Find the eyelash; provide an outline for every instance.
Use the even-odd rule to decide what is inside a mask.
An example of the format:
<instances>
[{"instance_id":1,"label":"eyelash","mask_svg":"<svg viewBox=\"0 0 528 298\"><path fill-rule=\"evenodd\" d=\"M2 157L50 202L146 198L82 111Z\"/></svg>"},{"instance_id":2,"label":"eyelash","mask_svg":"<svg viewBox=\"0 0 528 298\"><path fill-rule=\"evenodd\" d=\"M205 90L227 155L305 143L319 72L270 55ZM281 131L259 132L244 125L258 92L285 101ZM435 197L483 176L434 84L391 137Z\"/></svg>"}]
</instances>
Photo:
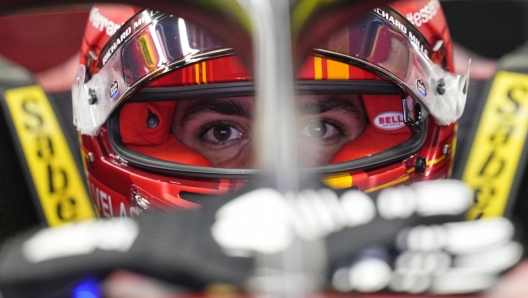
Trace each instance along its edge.
<instances>
[{"instance_id":1,"label":"eyelash","mask_svg":"<svg viewBox=\"0 0 528 298\"><path fill-rule=\"evenodd\" d=\"M328 123L334 126L338 131L340 136L344 135L344 132L342 127L342 123L338 123L335 121L331 119L323 117L321 120L324 123Z\"/></svg>"},{"instance_id":2,"label":"eyelash","mask_svg":"<svg viewBox=\"0 0 528 298\"><path fill-rule=\"evenodd\" d=\"M344 131L341 123L338 123L331 119L324 117L322 118L315 118L308 120L303 123L302 128L303 128L307 125L312 121L318 120L322 122L323 124L327 124L331 125L337 130L338 134L338 135L332 137L324 140L320 140L313 138L309 139L313 142L323 143L327 142L331 142L331 141L336 139L336 138L344 136Z\"/></svg>"},{"instance_id":3,"label":"eyelash","mask_svg":"<svg viewBox=\"0 0 528 298\"><path fill-rule=\"evenodd\" d=\"M214 149L218 147L226 146L226 145L237 141L239 139L224 141L225 142L216 143L206 140L205 135L209 130L218 125L227 125L236 129L244 133L243 129L242 129L235 123L234 123L230 121L218 120L219 121L214 121L209 123L205 125L200 129L196 135L196 138L202 142L206 143Z\"/></svg>"},{"instance_id":4,"label":"eyelash","mask_svg":"<svg viewBox=\"0 0 528 298\"><path fill-rule=\"evenodd\" d=\"M208 141L205 137L205 135L209 130L218 125L227 125L233 127L238 130L244 133L243 129L240 128L237 124L230 121L218 120L220 121L214 121L209 123L205 125L200 129L196 135L196 138L214 148L222 147L237 141L238 140L231 140L218 143ZM305 122L304 122L303 126L308 125L309 121L319 120L324 123L327 123L333 126L338 131L338 136L332 137L331 139L323 140L319 142L331 141L330 140L340 136L344 136L344 132L341 123L338 123L331 119L324 117L322 118L317 118L311 119Z\"/></svg>"}]
</instances>

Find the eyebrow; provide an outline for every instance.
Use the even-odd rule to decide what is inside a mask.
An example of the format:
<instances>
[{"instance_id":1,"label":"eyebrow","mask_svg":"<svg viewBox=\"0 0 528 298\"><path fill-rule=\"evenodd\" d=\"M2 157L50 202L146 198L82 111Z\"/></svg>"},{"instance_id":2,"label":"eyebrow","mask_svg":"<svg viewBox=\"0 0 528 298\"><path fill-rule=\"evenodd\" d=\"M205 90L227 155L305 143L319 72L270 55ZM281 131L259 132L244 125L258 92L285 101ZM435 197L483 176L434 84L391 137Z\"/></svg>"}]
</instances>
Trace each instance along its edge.
<instances>
[{"instance_id":1,"label":"eyebrow","mask_svg":"<svg viewBox=\"0 0 528 298\"><path fill-rule=\"evenodd\" d=\"M220 101L212 99L205 99L203 100L199 100L186 109L185 115L181 121L182 123L186 121L200 116L200 114L211 112L227 115L232 115L239 116L247 118L251 118L253 113L253 109L252 105L247 103L247 100L230 100Z\"/></svg>"},{"instance_id":2,"label":"eyebrow","mask_svg":"<svg viewBox=\"0 0 528 298\"><path fill-rule=\"evenodd\" d=\"M344 114L358 114L362 112L361 108L352 102L348 100L337 97L331 97L323 100L319 100L303 102L300 107L301 114L311 115L324 113L330 111L335 111L340 112Z\"/></svg>"},{"instance_id":3,"label":"eyebrow","mask_svg":"<svg viewBox=\"0 0 528 298\"><path fill-rule=\"evenodd\" d=\"M227 100L218 102L218 100L210 99L206 99L198 101L186 109L185 114L181 121L181 123L200 116L200 114L211 112L227 115L233 115L247 118L251 118L253 113L253 106L247 103L247 100ZM322 100L318 100L303 102L300 106L300 110L301 114L310 115L320 114L330 111L335 111L347 114L358 114L362 112L359 107L350 101L336 97L333 97Z\"/></svg>"}]
</instances>

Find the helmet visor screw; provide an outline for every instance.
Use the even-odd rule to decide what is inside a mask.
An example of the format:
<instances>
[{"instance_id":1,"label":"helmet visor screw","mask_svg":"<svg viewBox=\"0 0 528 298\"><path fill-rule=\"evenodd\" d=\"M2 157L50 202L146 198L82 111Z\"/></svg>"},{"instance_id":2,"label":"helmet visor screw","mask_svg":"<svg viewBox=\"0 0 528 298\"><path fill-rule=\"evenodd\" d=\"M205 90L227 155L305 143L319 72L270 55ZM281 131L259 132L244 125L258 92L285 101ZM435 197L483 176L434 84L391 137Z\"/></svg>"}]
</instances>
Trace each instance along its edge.
<instances>
[{"instance_id":1,"label":"helmet visor screw","mask_svg":"<svg viewBox=\"0 0 528 298\"><path fill-rule=\"evenodd\" d=\"M90 105L96 104L97 102L97 97L96 93L94 89L89 89L88 92L89 96L88 101Z\"/></svg>"},{"instance_id":2,"label":"helmet visor screw","mask_svg":"<svg viewBox=\"0 0 528 298\"><path fill-rule=\"evenodd\" d=\"M438 82L437 89L436 89L438 93L438 94L443 95L445 94L445 82L443 78L441 78Z\"/></svg>"},{"instance_id":3,"label":"helmet visor screw","mask_svg":"<svg viewBox=\"0 0 528 298\"><path fill-rule=\"evenodd\" d=\"M426 166L426 159L423 157L418 156L415 162L415 171L420 174L425 172Z\"/></svg>"},{"instance_id":4,"label":"helmet visor screw","mask_svg":"<svg viewBox=\"0 0 528 298\"><path fill-rule=\"evenodd\" d=\"M87 164L92 168L94 164L94 156L92 152L89 152L86 158Z\"/></svg>"}]
</instances>

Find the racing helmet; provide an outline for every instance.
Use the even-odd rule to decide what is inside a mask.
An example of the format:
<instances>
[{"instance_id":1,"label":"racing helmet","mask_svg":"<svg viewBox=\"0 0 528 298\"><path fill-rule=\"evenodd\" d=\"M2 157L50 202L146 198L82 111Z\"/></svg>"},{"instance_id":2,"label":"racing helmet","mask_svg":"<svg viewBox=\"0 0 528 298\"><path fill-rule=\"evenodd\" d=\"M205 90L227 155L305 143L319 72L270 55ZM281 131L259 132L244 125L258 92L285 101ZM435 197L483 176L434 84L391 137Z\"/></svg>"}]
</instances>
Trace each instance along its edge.
<instances>
[{"instance_id":1,"label":"racing helmet","mask_svg":"<svg viewBox=\"0 0 528 298\"><path fill-rule=\"evenodd\" d=\"M196 207L220 194L242 187L260 171L254 156L253 136L254 100L255 88L252 75L230 47L202 28L184 19L156 11L121 5L96 5L91 10L81 50L81 62L72 85L74 123L79 131L85 171L94 204L102 217L135 215L147 210ZM456 124L465 103L468 77L453 74L451 39L440 4L437 0L399 1L389 6L374 8L363 17L332 33L327 40L316 46L298 70L296 84L297 125L299 161L302 170L318 175L323 182L336 189L355 188L368 193L387 187L423 180L446 178L450 175L456 143Z\"/></svg>"}]
</instances>

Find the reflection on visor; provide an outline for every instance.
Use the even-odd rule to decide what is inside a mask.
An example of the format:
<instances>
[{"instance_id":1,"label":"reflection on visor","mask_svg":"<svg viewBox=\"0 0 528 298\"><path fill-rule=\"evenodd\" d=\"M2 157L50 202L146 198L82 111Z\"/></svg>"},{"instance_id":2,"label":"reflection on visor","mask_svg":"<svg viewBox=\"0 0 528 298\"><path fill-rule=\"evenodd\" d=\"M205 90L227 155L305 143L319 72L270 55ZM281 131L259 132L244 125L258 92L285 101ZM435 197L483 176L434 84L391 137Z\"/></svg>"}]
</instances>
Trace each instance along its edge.
<instances>
[{"instance_id":1,"label":"reflection on visor","mask_svg":"<svg viewBox=\"0 0 528 298\"><path fill-rule=\"evenodd\" d=\"M232 55L231 51L212 39L202 30L181 19L164 15L154 15L148 10L143 12L148 18L140 14L123 26L111 42L110 52L103 52L108 62L85 84L85 71L82 65L72 88L74 107L74 122L82 134L95 135L111 113L120 102L161 74L211 58ZM350 25L334 35L324 44L315 50L315 55L325 57L365 69L403 88L410 97L406 99L409 110L404 112L404 121L417 131L424 117L411 117L416 112L411 109L419 102L423 103L441 126L451 124L459 118L463 110L468 77L450 74L430 59L440 60L442 47L433 51L417 31L413 31L405 18L388 8L377 8L361 21ZM143 21L141 26L135 26L139 19L150 20ZM123 35L130 28L134 28L131 33ZM119 42L116 47L116 37Z\"/></svg>"},{"instance_id":2,"label":"reflection on visor","mask_svg":"<svg viewBox=\"0 0 528 298\"><path fill-rule=\"evenodd\" d=\"M79 130L84 134L95 135L113 110L122 100L158 76L181 67L213 57L219 57L232 54L231 50L215 40L204 30L180 18L157 13L149 10L143 10L124 24L101 51L101 58L98 62L99 71L83 84L86 75L84 66L80 66L75 82L72 87L72 92L74 104L74 122Z\"/></svg>"},{"instance_id":3,"label":"reflection on visor","mask_svg":"<svg viewBox=\"0 0 528 298\"><path fill-rule=\"evenodd\" d=\"M226 48L211 38L206 32L187 22L180 18L166 17L145 28L123 46L122 53L123 68L125 81L128 86L133 85L150 74L156 72L158 68L165 66L173 62L178 61L185 57L191 56L201 52L207 52L212 50Z\"/></svg>"},{"instance_id":4,"label":"reflection on visor","mask_svg":"<svg viewBox=\"0 0 528 298\"><path fill-rule=\"evenodd\" d=\"M368 69L385 79L392 81L403 87L405 91L413 95L414 100L422 101L440 125L449 125L458 119L461 115L465 104L468 76L462 76L451 74L435 63L431 59L442 60L444 50L441 46L432 48L414 27L403 17L388 7L384 8L376 8L368 15L358 22L351 24L332 36L314 52L319 55Z\"/></svg>"}]
</instances>

